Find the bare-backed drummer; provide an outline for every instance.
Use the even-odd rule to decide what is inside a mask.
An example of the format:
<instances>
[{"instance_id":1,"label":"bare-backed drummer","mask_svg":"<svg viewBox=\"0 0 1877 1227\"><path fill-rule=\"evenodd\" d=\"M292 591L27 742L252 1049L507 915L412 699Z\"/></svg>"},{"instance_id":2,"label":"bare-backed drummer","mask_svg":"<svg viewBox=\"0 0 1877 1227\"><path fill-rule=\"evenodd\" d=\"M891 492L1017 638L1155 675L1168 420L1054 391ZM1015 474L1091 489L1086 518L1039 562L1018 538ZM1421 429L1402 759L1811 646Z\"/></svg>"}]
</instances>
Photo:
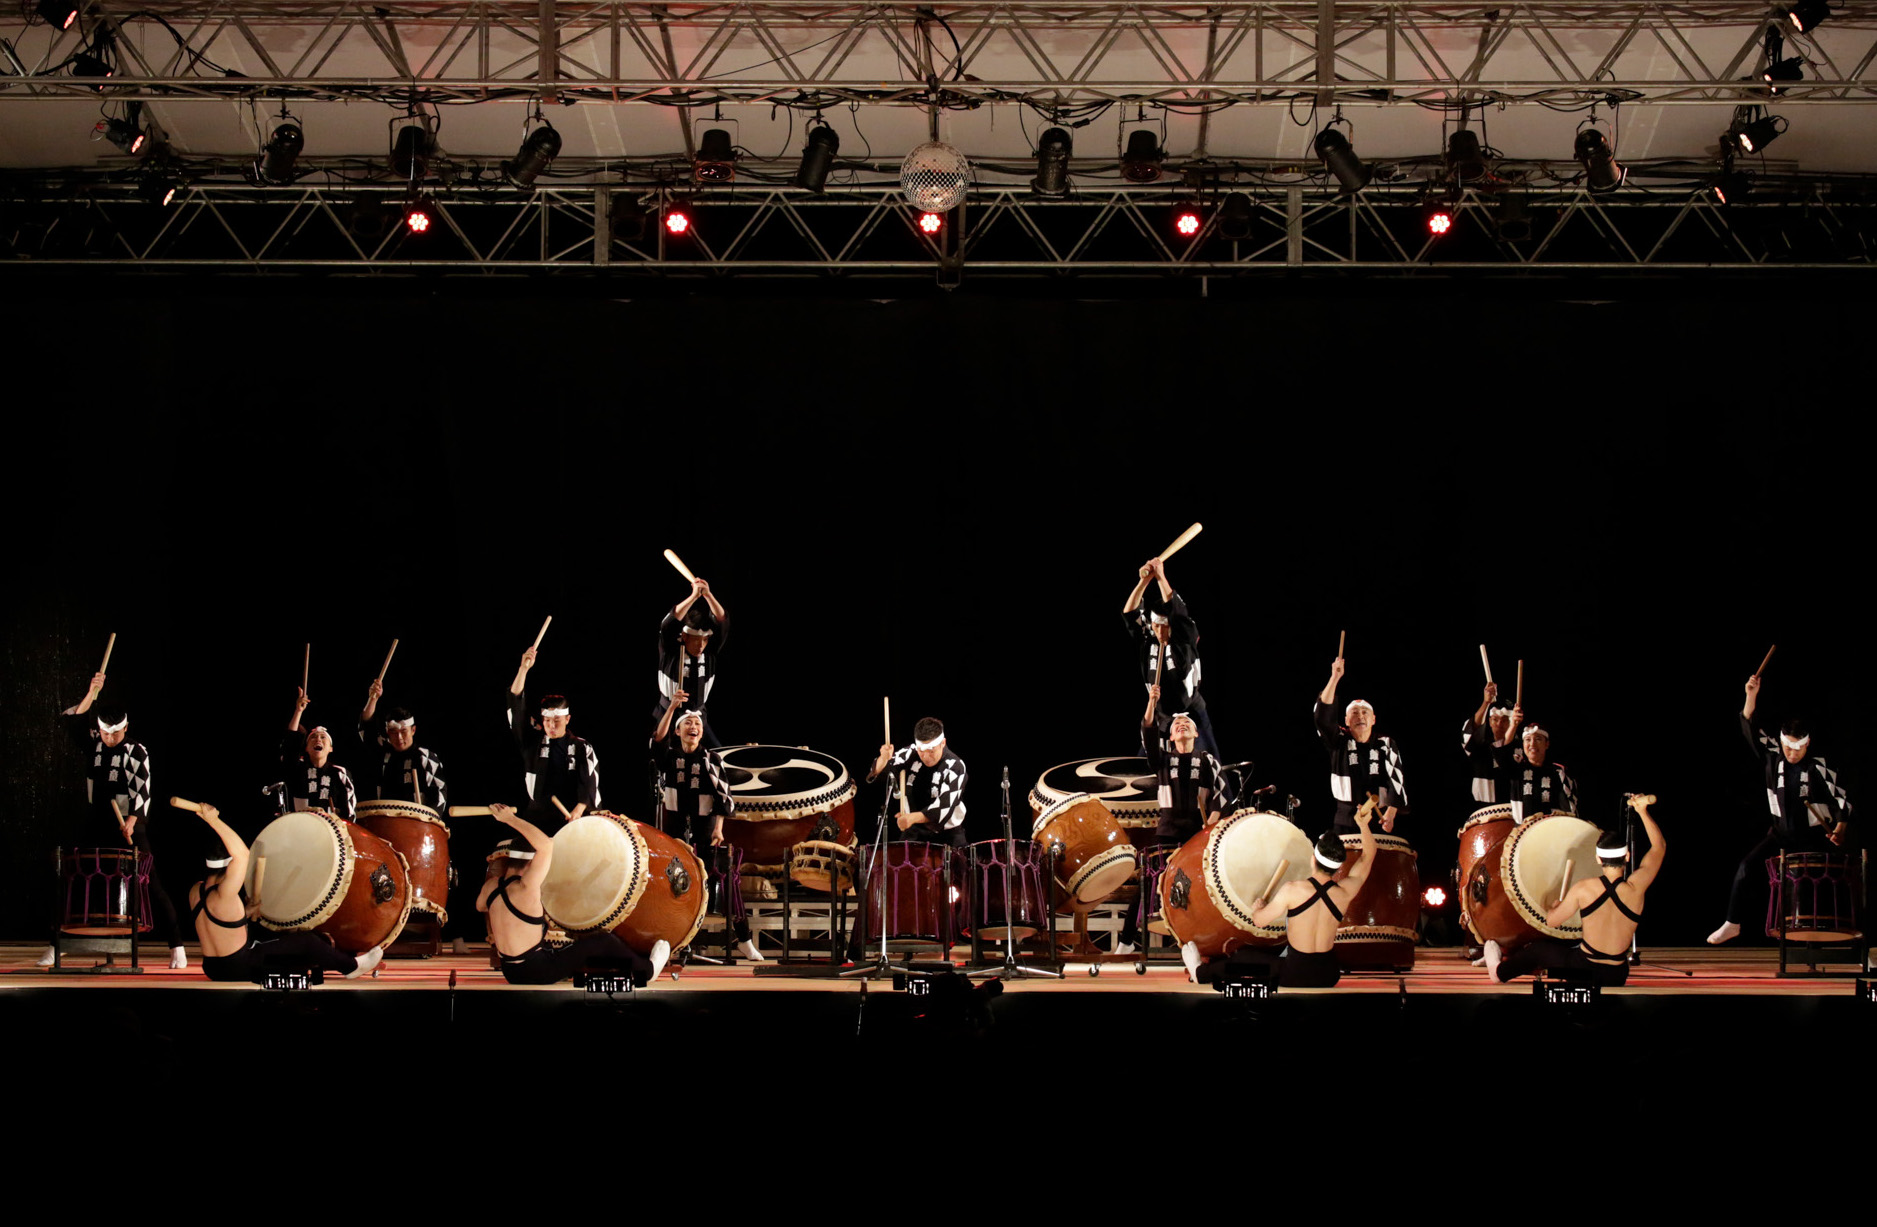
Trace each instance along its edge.
<instances>
[{"instance_id":1,"label":"bare-backed drummer","mask_svg":"<svg viewBox=\"0 0 1877 1227\"><path fill-rule=\"evenodd\" d=\"M686 691L675 690L672 704L667 707L653 733L649 747L665 817L665 831L686 840L714 877L728 876L729 854L716 851L724 846L723 823L735 814L735 797L725 776L720 752L702 744L704 725L701 713L685 707ZM754 962L764 961L754 944L747 916L738 905L740 895L729 882L722 882L721 890L740 955Z\"/></svg>"},{"instance_id":2,"label":"bare-backed drummer","mask_svg":"<svg viewBox=\"0 0 1877 1227\"><path fill-rule=\"evenodd\" d=\"M190 890L191 915L203 955L202 968L208 979L215 981L259 981L270 960L287 959L353 979L373 969L383 959L382 945L356 957L337 949L326 936L312 932L277 933L250 925L259 914L260 898L244 899L242 888L248 877L250 851L244 841L222 821L215 806L202 803L197 811L218 839L205 859L205 877Z\"/></svg>"},{"instance_id":3,"label":"bare-backed drummer","mask_svg":"<svg viewBox=\"0 0 1877 1227\"><path fill-rule=\"evenodd\" d=\"M281 801L283 811L323 810L349 822L355 817L357 797L355 785L347 769L333 760L335 742L329 730L320 725L301 730L302 716L309 703L306 691L300 687L293 712L280 745L280 762L284 777L284 794Z\"/></svg>"},{"instance_id":4,"label":"bare-backed drummer","mask_svg":"<svg viewBox=\"0 0 1877 1227\"><path fill-rule=\"evenodd\" d=\"M1724 924L1706 938L1713 945L1737 938L1746 915L1748 884L1763 872L1766 859L1779 851L1826 852L1847 841L1852 807L1837 774L1819 757L1810 753L1811 733L1804 723L1796 718L1786 721L1776 739L1755 726L1754 717L1761 680L1757 673L1747 680L1739 722L1740 734L1760 764L1771 821L1768 830L1738 863L1730 891Z\"/></svg>"},{"instance_id":5,"label":"bare-backed drummer","mask_svg":"<svg viewBox=\"0 0 1877 1227\"><path fill-rule=\"evenodd\" d=\"M551 832L562 824L553 802L557 797L574 818L600 808L601 802L597 754L587 741L568 733L572 710L565 696L552 693L541 698L538 717L530 719L525 698L526 678L538 657L535 648L526 649L508 692L507 719L520 756L526 793L529 800L522 817L535 826Z\"/></svg>"},{"instance_id":6,"label":"bare-backed drummer","mask_svg":"<svg viewBox=\"0 0 1877 1227\"><path fill-rule=\"evenodd\" d=\"M1154 834L1154 843L1168 849L1181 847L1204 827L1220 820L1223 789L1220 764L1215 756L1196 747L1196 728L1189 714L1179 713L1171 719L1171 751L1161 749L1154 709L1162 694L1161 686L1149 686L1149 701L1142 717L1140 733L1143 754L1156 777L1160 818ZM1123 955L1134 953L1139 937L1140 906L1129 906L1124 913L1123 927L1112 953Z\"/></svg>"},{"instance_id":7,"label":"bare-backed drummer","mask_svg":"<svg viewBox=\"0 0 1877 1227\"><path fill-rule=\"evenodd\" d=\"M381 722L374 718L383 691L382 684L375 680L369 685L367 699L359 717L358 734L361 745L369 750L375 743L381 754L376 776L363 781L371 798L413 801L441 812L447 809L447 786L442 758L418 741L415 716L403 707L394 707L386 711Z\"/></svg>"},{"instance_id":8,"label":"bare-backed drummer","mask_svg":"<svg viewBox=\"0 0 1877 1227\"><path fill-rule=\"evenodd\" d=\"M658 653L660 698L652 716L659 720L672 704L674 691L682 689L688 696L687 707L700 713L704 723L704 744L716 748L720 743L708 719L708 706L717 676L717 663L727 641L728 615L704 579L693 579L691 595L671 609L661 621Z\"/></svg>"},{"instance_id":9,"label":"bare-backed drummer","mask_svg":"<svg viewBox=\"0 0 1877 1227\"><path fill-rule=\"evenodd\" d=\"M1330 831L1338 835L1353 833L1358 829L1354 817L1362 799L1372 792L1378 797L1379 824L1384 832L1392 832L1409 805L1402 757L1392 738L1375 733L1376 719L1374 707L1363 698L1350 702L1344 710L1344 723L1338 723L1334 710L1337 689L1346 665L1341 655L1332 662L1329 678L1318 697L1313 712L1317 730L1329 757L1331 789L1336 808Z\"/></svg>"},{"instance_id":10,"label":"bare-backed drummer","mask_svg":"<svg viewBox=\"0 0 1877 1227\"><path fill-rule=\"evenodd\" d=\"M72 842L105 847L129 846L151 858L153 868L149 881L149 896L160 937L170 947L170 969L179 970L188 967L184 933L172 901L160 880L150 834L151 806L150 754L145 746L128 738L129 716L122 708L95 704L107 677L99 671L83 699L60 714L68 736L86 763L86 812L82 832ZM111 807L114 800L124 820L121 828ZM52 965L50 946L40 960L41 965Z\"/></svg>"},{"instance_id":11,"label":"bare-backed drummer","mask_svg":"<svg viewBox=\"0 0 1877 1227\"><path fill-rule=\"evenodd\" d=\"M880 832L883 840L916 840L964 847L966 807L964 798L968 775L965 763L949 748L943 724L937 718L924 717L915 724L912 744L897 750L884 743L866 778L870 783L884 773L891 775L904 769L908 805L918 807L896 818L897 831Z\"/></svg>"},{"instance_id":12,"label":"bare-backed drummer","mask_svg":"<svg viewBox=\"0 0 1877 1227\"><path fill-rule=\"evenodd\" d=\"M1124 605L1122 616L1129 635L1135 638L1144 687L1160 682L1163 697L1158 706L1157 725L1164 748L1174 713L1189 714L1196 729L1198 748L1215 755L1218 751L1201 689L1202 670L1197 648L1199 632L1185 604L1166 577L1164 561L1154 557L1140 569L1139 580ZM1157 581L1162 608L1157 611L1145 609L1143 602L1149 583ZM1163 671L1159 665L1161 647L1167 652Z\"/></svg>"},{"instance_id":13,"label":"bare-backed drummer","mask_svg":"<svg viewBox=\"0 0 1877 1227\"><path fill-rule=\"evenodd\" d=\"M1462 724L1462 749L1467 761L1471 778L1471 797L1476 806L1487 806L1509 802L1502 785L1501 771L1495 751L1512 745L1511 708L1497 704L1498 690L1496 683L1486 683L1481 703L1477 711Z\"/></svg>"},{"instance_id":14,"label":"bare-backed drummer","mask_svg":"<svg viewBox=\"0 0 1877 1227\"><path fill-rule=\"evenodd\" d=\"M1637 796L1630 799L1651 843L1637 868L1630 872L1628 843L1621 832L1602 832L1596 845L1600 875L1577 882L1547 911L1546 924L1558 928L1573 915L1581 915L1582 937L1577 943L1544 936L1504 957L1496 941L1486 942L1485 961L1490 979L1503 983L1541 968L1558 973L1562 979L1586 981L1605 986L1620 986L1627 980L1629 946L1641 919L1646 892L1658 873L1666 852L1666 839L1647 809L1652 798Z\"/></svg>"},{"instance_id":15,"label":"bare-backed drummer","mask_svg":"<svg viewBox=\"0 0 1877 1227\"><path fill-rule=\"evenodd\" d=\"M1509 717L1508 744L1495 748L1494 753L1501 775L1500 794L1511 804L1513 820L1520 823L1547 813L1577 813L1577 783L1564 764L1549 757L1551 734L1537 723L1525 724L1522 706L1514 706Z\"/></svg>"}]
</instances>

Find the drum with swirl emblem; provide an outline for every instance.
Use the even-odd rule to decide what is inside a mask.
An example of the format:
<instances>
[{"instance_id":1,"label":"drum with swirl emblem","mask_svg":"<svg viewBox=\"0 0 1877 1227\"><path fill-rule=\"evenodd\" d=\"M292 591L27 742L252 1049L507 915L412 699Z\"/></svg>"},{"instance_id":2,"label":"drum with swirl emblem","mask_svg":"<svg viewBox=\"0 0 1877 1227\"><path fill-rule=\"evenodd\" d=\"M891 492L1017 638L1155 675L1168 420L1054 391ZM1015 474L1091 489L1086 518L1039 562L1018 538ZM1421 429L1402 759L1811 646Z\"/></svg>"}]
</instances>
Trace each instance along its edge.
<instances>
[{"instance_id":1,"label":"drum with swirl emblem","mask_svg":"<svg viewBox=\"0 0 1877 1227\"><path fill-rule=\"evenodd\" d=\"M736 814L724 820L724 839L742 852L744 873L778 880L788 872L793 847L808 841L835 843L851 849L855 844L854 801L857 789L844 764L833 756L804 747L755 744L722 748L723 775L736 801Z\"/></svg>"}]
</instances>

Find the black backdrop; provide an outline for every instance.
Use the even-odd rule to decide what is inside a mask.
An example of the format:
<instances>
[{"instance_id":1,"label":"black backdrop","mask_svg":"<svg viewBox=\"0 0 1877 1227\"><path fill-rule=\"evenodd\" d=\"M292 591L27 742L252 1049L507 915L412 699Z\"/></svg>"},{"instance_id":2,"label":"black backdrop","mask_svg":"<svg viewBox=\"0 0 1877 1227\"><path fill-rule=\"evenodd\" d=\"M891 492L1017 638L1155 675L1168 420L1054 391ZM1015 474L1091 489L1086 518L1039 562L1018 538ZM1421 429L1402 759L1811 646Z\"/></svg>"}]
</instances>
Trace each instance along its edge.
<instances>
[{"instance_id":1,"label":"black backdrop","mask_svg":"<svg viewBox=\"0 0 1877 1227\"><path fill-rule=\"evenodd\" d=\"M1815 746L1859 784L1871 650L1862 628L1863 462L1839 420L1812 405L1855 342L1826 289L1787 282L1772 296L1806 319L1803 338L1773 330L1760 283L1251 285L1225 299L911 293L906 299L667 295L621 302L591 284L213 281L12 281L10 298L9 589L0 698L0 855L23 872L0 898L0 935L40 934L52 856L83 785L54 713L79 698L110 631L119 634L108 690L154 755L156 792L214 799L252 833L309 639L315 719L347 739L366 686L395 635L386 702L416 709L422 737L447 757L454 801L516 800L520 782L502 720L502 691L544 614L555 615L530 690L564 689L600 755L608 804L640 814L657 619L687 589L658 553L670 545L714 585L737 622L712 714L725 740L814 745L859 768L878 741L880 695L891 694L902 740L917 715L940 714L971 770L971 835L996 832L998 767L1009 764L1017 806L1041 769L1076 757L1132 751L1142 697L1117 612L1140 563L1195 518L1207 529L1169 568L1200 622L1208 699L1223 753L1304 800L1307 827L1327 821L1327 783L1309 706L1346 627L1349 697L1367 696L1404 749L1424 874L1452 865L1455 829L1470 807L1458 727L1480 698L1479 642L1504 681L1526 659L1528 705L1605 818L1623 789L1655 790L1673 847L1646 936L1693 941L1719 921L1731 862L1765 824L1762 791L1732 724L1743 680L1775 640L1763 712L1804 711L1819 731ZM173 890L193 871L194 819L161 808L156 828ZM480 855L495 836L483 820L457 822L458 859Z\"/></svg>"}]
</instances>

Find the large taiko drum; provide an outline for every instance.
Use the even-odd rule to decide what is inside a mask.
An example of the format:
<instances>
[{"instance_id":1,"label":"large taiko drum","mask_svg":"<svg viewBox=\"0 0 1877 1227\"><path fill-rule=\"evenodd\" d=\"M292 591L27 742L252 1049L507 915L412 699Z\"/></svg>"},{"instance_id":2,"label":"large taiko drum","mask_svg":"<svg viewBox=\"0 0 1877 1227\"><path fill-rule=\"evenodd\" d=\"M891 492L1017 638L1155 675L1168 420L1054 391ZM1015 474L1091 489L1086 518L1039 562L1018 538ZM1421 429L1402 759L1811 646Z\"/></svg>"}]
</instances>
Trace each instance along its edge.
<instances>
[{"instance_id":1,"label":"large taiko drum","mask_svg":"<svg viewBox=\"0 0 1877 1227\"><path fill-rule=\"evenodd\" d=\"M392 845L404 857L412 884L412 909L435 915L439 924L448 923L447 899L455 875L449 859L449 829L435 809L414 802L395 800L372 800L358 803L354 821Z\"/></svg>"},{"instance_id":2,"label":"large taiko drum","mask_svg":"<svg viewBox=\"0 0 1877 1227\"><path fill-rule=\"evenodd\" d=\"M153 858L126 848L75 848L62 852L60 858L63 892L60 932L77 936L127 936L150 931L153 926L148 890Z\"/></svg>"},{"instance_id":3,"label":"large taiko drum","mask_svg":"<svg viewBox=\"0 0 1877 1227\"><path fill-rule=\"evenodd\" d=\"M797 884L820 892L846 894L851 892L858 878L857 855L853 848L834 841L812 840L797 844L790 852L789 876Z\"/></svg>"},{"instance_id":4,"label":"large taiko drum","mask_svg":"<svg viewBox=\"0 0 1877 1227\"><path fill-rule=\"evenodd\" d=\"M1048 806L1035 816L1032 837L1043 848L1045 857L1056 856L1056 877L1065 909L1086 911L1108 899L1138 871L1138 856L1135 846L1126 837L1116 819L1101 801L1084 794L1073 794Z\"/></svg>"},{"instance_id":5,"label":"large taiko drum","mask_svg":"<svg viewBox=\"0 0 1877 1227\"><path fill-rule=\"evenodd\" d=\"M1483 903L1485 886L1482 878L1478 889L1481 893L1477 900L1470 885L1474 880L1475 866L1496 856L1503 841L1516 825L1510 804L1495 804L1475 810L1458 833L1460 844L1456 878L1462 922L1477 941L1483 941L1474 925L1473 908Z\"/></svg>"},{"instance_id":6,"label":"large taiko drum","mask_svg":"<svg viewBox=\"0 0 1877 1227\"><path fill-rule=\"evenodd\" d=\"M951 845L910 840L860 846L857 850L863 881L865 921L857 924L857 940L920 945L936 945L948 952L966 919L963 858Z\"/></svg>"},{"instance_id":7,"label":"large taiko drum","mask_svg":"<svg viewBox=\"0 0 1877 1227\"><path fill-rule=\"evenodd\" d=\"M650 826L603 810L567 822L553 837L552 861L541 889L543 906L551 922L574 934L609 930L639 953L649 953L658 940L667 941L674 950L691 942L703 921L709 896L704 869L689 845Z\"/></svg>"},{"instance_id":8,"label":"large taiko drum","mask_svg":"<svg viewBox=\"0 0 1877 1227\"><path fill-rule=\"evenodd\" d=\"M1553 814L1530 819L1512 829L1499 844L1497 853L1475 862L1463 890L1472 894L1470 919L1474 933L1483 941L1491 940L1508 950L1519 948L1543 935L1571 941L1582 937L1581 917L1572 916L1562 927L1545 924L1547 908L1575 883L1599 874L1595 850L1600 831L1595 825L1571 815Z\"/></svg>"},{"instance_id":9,"label":"large taiko drum","mask_svg":"<svg viewBox=\"0 0 1877 1227\"><path fill-rule=\"evenodd\" d=\"M1241 946L1276 946L1285 940L1284 926L1258 926L1252 922L1258 896L1265 889L1280 861L1288 862L1279 884L1308 876L1313 865L1311 840L1289 820L1277 814L1247 809L1237 811L1191 838L1169 858L1159 881L1162 919L1177 943L1194 942L1203 958L1229 954Z\"/></svg>"},{"instance_id":10,"label":"large taiko drum","mask_svg":"<svg viewBox=\"0 0 1877 1227\"><path fill-rule=\"evenodd\" d=\"M1071 796L1086 796L1100 801L1118 823L1125 837L1138 846L1156 845L1155 833L1160 818L1156 778L1144 757L1088 758L1054 766L1040 776L1029 797L1033 817Z\"/></svg>"},{"instance_id":11,"label":"large taiko drum","mask_svg":"<svg viewBox=\"0 0 1877 1227\"><path fill-rule=\"evenodd\" d=\"M1768 858L1769 894L1766 930L1767 936L1795 942L1825 943L1854 942L1863 937L1857 904L1862 876L1862 857L1837 853L1787 852Z\"/></svg>"},{"instance_id":12,"label":"large taiko drum","mask_svg":"<svg viewBox=\"0 0 1877 1227\"><path fill-rule=\"evenodd\" d=\"M1405 839L1391 834L1376 832L1376 859L1361 887L1346 907L1335 936L1334 950L1343 966L1410 968L1414 964L1421 905L1417 855ZM1336 876L1344 878L1358 853L1362 836L1353 833L1341 836L1346 855L1345 866Z\"/></svg>"},{"instance_id":13,"label":"large taiko drum","mask_svg":"<svg viewBox=\"0 0 1877 1227\"><path fill-rule=\"evenodd\" d=\"M745 873L778 879L788 872L793 846L809 841L838 843L851 848L855 845L854 800L857 790L844 764L832 756L803 747L744 745L721 749L724 777L736 801L736 814L724 821L724 840L742 851Z\"/></svg>"},{"instance_id":14,"label":"large taiko drum","mask_svg":"<svg viewBox=\"0 0 1877 1227\"><path fill-rule=\"evenodd\" d=\"M251 847L252 858L267 860L261 891L259 922L273 931L315 931L328 936L339 950L355 955L394 942L408 920L414 895L404 857L387 841L368 830L325 811L311 810L281 815L264 828Z\"/></svg>"},{"instance_id":15,"label":"large taiko drum","mask_svg":"<svg viewBox=\"0 0 1877 1227\"><path fill-rule=\"evenodd\" d=\"M967 848L969 927L983 941L1019 940L1035 935L1048 924L1044 875L1047 871L1042 844L1027 840L991 840L972 844Z\"/></svg>"}]
</instances>

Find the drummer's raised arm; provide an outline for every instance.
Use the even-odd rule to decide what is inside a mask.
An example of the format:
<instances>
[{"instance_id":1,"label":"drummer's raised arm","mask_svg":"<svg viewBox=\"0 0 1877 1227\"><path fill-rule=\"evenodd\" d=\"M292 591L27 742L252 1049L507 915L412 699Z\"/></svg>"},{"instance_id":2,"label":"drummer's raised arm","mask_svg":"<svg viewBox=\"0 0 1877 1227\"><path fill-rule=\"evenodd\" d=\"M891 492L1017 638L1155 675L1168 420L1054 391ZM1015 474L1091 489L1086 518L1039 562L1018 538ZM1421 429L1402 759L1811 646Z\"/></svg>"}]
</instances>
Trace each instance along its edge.
<instances>
[{"instance_id":1,"label":"drummer's raised arm","mask_svg":"<svg viewBox=\"0 0 1877 1227\"><path fill-rule=\"evenodd\" d=\"M670 731L674 717L688 697L688 693L680 687L674 689L669 702L666 706L650 740L654 745L665 740Z\"/></svg>"},{"instance_id":2,"label":"drummer's raised arm","mask_svg":"<svg viewBox=\"0 0 1877 1227\"><path fill-rule=\"evenodd\" d=\"M721 625L727 617L727 613L723 605L719 602L706 580L698 579L696 583L715 620Z\"/></svg>"},{"instance_id":3,"label":"drummer's raised arm","mask_svg":"<svg viewBox=\"0 0 1877 1227\"><path fill-rule=\"evenodd\" d=\"M517 671L509 689L511 695L520 696L525 693L526 680L529 672L536 662L537 653L535 648L531 647L523 651Z\"/></svg>"},{"instance_id":4,"label":"drummer's raised arm","mask_svg":"<svg viewBox=\"0 0 1877 1227\"><path fill-rule=\"evenodd\" d=\"M1161 695L1161 687L1157 684L1151 684L1148 688L1149 695L1146 707L1141 722L1144 730L1153 726L1156 708Z\"/></svg>"},{"instance_id":5,"label":"drummer's raised arm","mask_svg":"<svg viewBox=\"0 0 1877 1227\"><path fill-rule=\"evenodd\" d=\"M1340 656L1333 660L1328 679L1319 694L1319 702L1326 708L1333 707L1339 683L1344 674L1345 668L1344 659Z\"/></svg>"},{"instance_id":6,"label":"drummer's raised arm","mask_svg":"<svg viewBox=\"0 0 1877 1227\"><path fill-rule=\"evenodd\" d=\"M1122 612L1125 617L1134 613L1140 606L1147 588L1152 581L1153 573L1149 566L1143 565L1139 570L1139 579L1124 604ZM1130 628L1135 624L1129 619Z\"/></svg>"},{"instance_id":7,"label":"drummer's raised arm","mask_svg":"<svg viewBox=\"0 0 1877 1227\"><path fill-rule=\"evenodd\" d=\"M1650 847L1628 879L1639 889L1646 890L1655 878L1665 857L1666 839L1661 829L1649 812L1647 799L1639 797L1631 801L1650 841Z\"/></svg>"},{"instance_id":8,"label":"drummer's raised arm","mask_svg":"<svg viewBox=\"0 0 1877 1227\"><path fill-rule=\"evenodd\" d=\"M300 721L303 713L310 701L305 688L297 688L296 702L286 728L292 732L300 732Z\"/></svg>"},{"instance_id":9,"label":"drummer's raised arm","mask_svg":"<svg viewBox=\"0 0 1877 1227\"><path fill-rule=\"evenodd\" d=\"M523 886L538 888L547 875L552 858L553 840L537 827L508 806L493 803L490 807L493 817L511 827L530 845L535 854L522 874Z\"/></svg>"},{"instance_id":10,"label":"drummer's raised arm","mask_svg":"<svg viewBox=\"0 0 1877 1227\"><path fill-rule=\"evenodd\" d=\"M215 889L218 896L224 903L238 904L240 891L247 877L250 854L249 848L236 832L223 821L217 808L209 803L202 803L197 810L200 817L217 835L230 858L230 863L224 869L222 878Z\"/></svg>"},{"instance_id":11,"label":"drummer's raised arm","mask_svg":"<svg viewBox=\"0 0 1877 1227\"><path fill-rule=\"evenodd\" d=\"M697 600L705 594L707 586L701 580L693 579L690 594L682 601L673 607L672 616L674 620L681 623Z\"/></svg>"}]
</instances>

